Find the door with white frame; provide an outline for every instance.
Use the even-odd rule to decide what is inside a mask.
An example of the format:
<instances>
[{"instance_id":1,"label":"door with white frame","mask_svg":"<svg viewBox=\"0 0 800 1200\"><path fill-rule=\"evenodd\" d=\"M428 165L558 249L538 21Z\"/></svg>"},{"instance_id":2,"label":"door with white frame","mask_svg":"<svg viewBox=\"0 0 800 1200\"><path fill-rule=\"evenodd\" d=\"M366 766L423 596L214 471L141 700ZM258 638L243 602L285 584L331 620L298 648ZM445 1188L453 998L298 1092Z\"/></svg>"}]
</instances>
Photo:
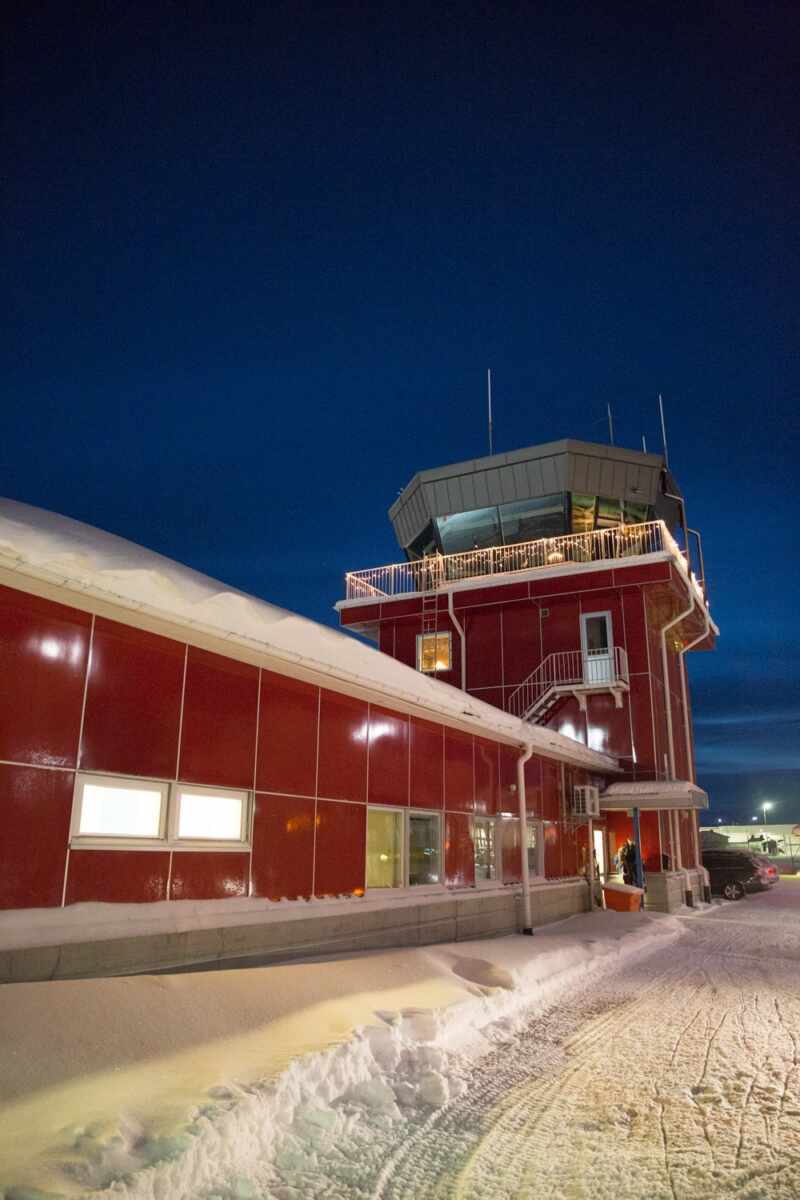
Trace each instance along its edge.
<instances>
[{"instance_id":1,"label":"door with white frame","mask_svg":"<svg viewBox=\"0 0 800 1200\"><path fill-rule=\"evenodd\" d=\"M581 628L582 672L584 684L603 684L613 682L614 675L613 664L613 638L611 613L607 611L585 613L581 614Z\"/></svg>"}]
</instances>

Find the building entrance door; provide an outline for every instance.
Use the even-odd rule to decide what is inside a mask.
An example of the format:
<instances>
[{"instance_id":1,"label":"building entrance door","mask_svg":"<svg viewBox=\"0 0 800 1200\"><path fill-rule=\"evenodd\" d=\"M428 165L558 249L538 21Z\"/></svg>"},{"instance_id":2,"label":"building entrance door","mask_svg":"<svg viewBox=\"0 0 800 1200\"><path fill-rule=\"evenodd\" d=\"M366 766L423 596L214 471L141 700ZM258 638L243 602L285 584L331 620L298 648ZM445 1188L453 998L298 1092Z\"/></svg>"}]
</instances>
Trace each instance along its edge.
<instances>
[{"instance_id":1,"label":"building entrance door","mask_svg":"<svg viewBox=\"0 0 800 1200\"><path fill-rule=\"evenodd\" d=\"M606 861L605 842L604 830L595 828L593 831L593 837L594 849L597 866L597 871L601 879L605 879L607 871Z\"/></svg>"}]
</instances>

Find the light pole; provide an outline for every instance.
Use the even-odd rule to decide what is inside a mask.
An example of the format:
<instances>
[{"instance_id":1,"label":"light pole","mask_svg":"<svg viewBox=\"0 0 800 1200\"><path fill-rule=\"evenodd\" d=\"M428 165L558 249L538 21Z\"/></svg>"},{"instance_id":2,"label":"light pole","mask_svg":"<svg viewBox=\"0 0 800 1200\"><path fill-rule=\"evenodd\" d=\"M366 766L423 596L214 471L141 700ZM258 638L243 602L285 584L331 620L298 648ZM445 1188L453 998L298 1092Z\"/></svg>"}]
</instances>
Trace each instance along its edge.
<instances>
[{"instance_id":1,"label":"light pole","mask_svg":"<svg viewBox=\"0 0 800 1200\"><path fill-rule=\"evenodd\" d=\"M763 823L766 824L767 820L767 811L773 807L772 803L767 801L763 801L760 806L762 808L763 816Z\"/></svg>"}]
</instances>

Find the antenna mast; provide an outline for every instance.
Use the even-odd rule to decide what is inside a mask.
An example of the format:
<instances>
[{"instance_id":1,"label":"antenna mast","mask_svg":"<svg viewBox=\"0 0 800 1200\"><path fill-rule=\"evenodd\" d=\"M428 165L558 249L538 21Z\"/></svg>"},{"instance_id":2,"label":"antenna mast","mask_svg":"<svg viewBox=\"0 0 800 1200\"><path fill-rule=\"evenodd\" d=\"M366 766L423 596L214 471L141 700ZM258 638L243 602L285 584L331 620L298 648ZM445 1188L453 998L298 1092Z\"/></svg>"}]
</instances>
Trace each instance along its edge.
<instances>
[{"instance_id":1,"label":"antenna mast","mask_svg":"<svg viewBox=\"0 0 800 1200\"><path fill-rule=\"evenodd\" d=\"M662 394L660 392L658 396L662 435L662 441L665 464L669 469L668 450L663 402Z\"/></svg>"},{"instance_id":2,"label":"antenna mast","mask_svg":"<svg viewBox=\"0 0 800 1200\"><path fill-rule=\"evenodd\" d=\"M645 454L647 453L647 449L646 438L644 434L642 434L642 449Z\"/></svg>"},{"instance_id":3,"label":"antenna mast","mask_svg":"<svg viewBox=\"0 0 800 1200\"><path fill-rule=\"evenodd\" d=\"M487 389L488 411L488 427L489 455L493 456L493 427L492 404L492 392L491 369L487 369Z\"/></svg>"},{"instance_id":4,"label":"antenna mast","mask_svg":"<svg viewBox=\"0 0 800 1200\"><path fill-rule=\"evenodd\" d=\"M610 445L614 446L614 439L613 420L610 402L607 406L607 410L609 430Z\"/></svg>"}]
</instances>

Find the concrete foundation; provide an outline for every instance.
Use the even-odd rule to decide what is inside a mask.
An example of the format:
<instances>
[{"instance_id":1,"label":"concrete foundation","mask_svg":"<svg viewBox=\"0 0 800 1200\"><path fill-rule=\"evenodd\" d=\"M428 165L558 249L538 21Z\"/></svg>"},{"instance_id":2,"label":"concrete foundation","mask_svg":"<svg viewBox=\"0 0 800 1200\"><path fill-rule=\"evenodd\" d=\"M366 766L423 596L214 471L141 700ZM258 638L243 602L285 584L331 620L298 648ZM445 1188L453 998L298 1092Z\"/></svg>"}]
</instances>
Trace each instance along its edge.
<instances>
[{"instance_id":1,"label":"concrete foundation","mask_svg":"<svg viewBox=\"0 0 800 1200\"><path fill-rule=\"evenodd\" d=\"M645 909L669 913L677 910L686 904L686 878L682 872L653 872L646 877ZM698 907L703 901L704 877L702 871L695 869L688 869L688 881L690 885L693 905Z\"/></svg>"},{"instance_id":2,"label":"concrete foundation","mask_svg":"<svg viewBox=\"0 0 800 1200\"><path fill-rule=\"evenodd\" d=\"M176 932L162 932L89 941L67 941L57 944L0 951L0 983L205 969L230 969L354 951L467 940L519 932L521 925L521 892L520 888L470 889L445 895L421 897L419 903L360 908L357 899L316 914L311 906L307 917L282 920L274 916L258 922ZM539 926L588 910L588 886L582 879L532 885L531 895L534 926Z\"/></svg>"}]
</instances>

